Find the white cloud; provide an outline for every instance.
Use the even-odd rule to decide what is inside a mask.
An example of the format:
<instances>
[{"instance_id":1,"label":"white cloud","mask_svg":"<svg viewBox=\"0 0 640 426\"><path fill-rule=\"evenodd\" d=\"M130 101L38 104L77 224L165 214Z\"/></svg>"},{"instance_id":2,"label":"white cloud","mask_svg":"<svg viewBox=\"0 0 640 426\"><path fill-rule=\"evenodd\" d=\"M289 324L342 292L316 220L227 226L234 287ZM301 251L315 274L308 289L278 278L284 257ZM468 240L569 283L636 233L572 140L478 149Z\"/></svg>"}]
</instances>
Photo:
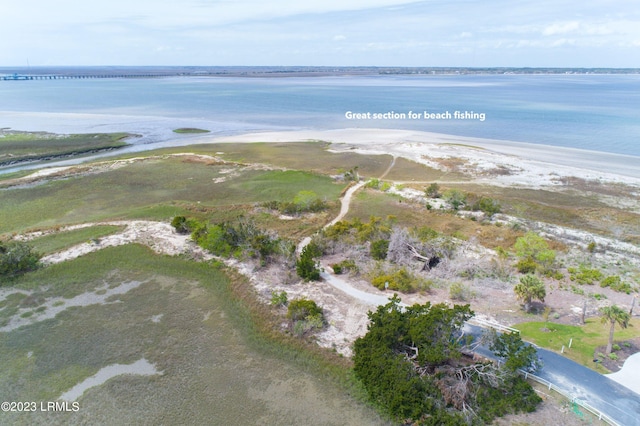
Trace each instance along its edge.
<instances>
[{"instance_id":1,"label":"white cloud","mask_svg":"<svg viewBox=\"0 0 640 426\"><path fill-rule=\"evenodd\" d=\"M546 36L550 36L554 35L563 34L574 32L580 28L580 23L577 21L572 21L568 22L555 23L543 29L542 34Z\"/></svg>"},{"instance_id":2,"label":"white cloud","mask_svg":"<svg viewBox=\"0 0 640 426\"><path fill-rule=\"evenodd\" d=\"M490 66L502 64L531 66L562 55L550 56L551 52L572 46L571 54L561 58L564 65L573 60L580 65L606 60L612 66L637 66L633 58L640 57L635 41L640 40L640 4L635 0L592 0L577 7L574 0L494 0L487 2L463 0L309 0L304 2L249 0L115 0L93 3L82 0L33 0L27 4L11 1L1 9L3 21L0 27L0 65L21 65L28 56L33 64L163 64L224 65L228 64L283 65L291 64L330 65L366 64L415 65L461 65Z\"/></svg>"}]
</instances>

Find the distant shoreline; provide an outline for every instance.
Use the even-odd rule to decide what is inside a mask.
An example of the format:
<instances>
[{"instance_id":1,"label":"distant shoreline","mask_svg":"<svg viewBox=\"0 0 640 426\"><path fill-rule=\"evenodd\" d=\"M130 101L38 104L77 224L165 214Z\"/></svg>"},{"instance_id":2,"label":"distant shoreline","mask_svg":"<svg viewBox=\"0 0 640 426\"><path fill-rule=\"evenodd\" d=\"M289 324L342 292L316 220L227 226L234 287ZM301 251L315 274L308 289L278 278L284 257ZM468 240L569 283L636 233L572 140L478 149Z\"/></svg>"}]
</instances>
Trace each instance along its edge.
<instances>
[{"instance_id":1,"label":"distant shoreline","mask_svg":"<svg viewBox=\"0 0 640 426\"><path fill-rule=\"evenodd\" d=\"M404 67L382 66L357 66L353 67L333 66L180 66L14 66L0 67L0 76L56 76L60 78L78 78L99 76L103 78L133 78L184 77L296 77L390 75L414 75L418 76L439 75L496 75L513 74L524 75L605 74L640 74L640 68L606 68L602 67L590 68L523 67ZM15 78L15 80L23 80L26 78Z\"/></svg>"}]
</instances>

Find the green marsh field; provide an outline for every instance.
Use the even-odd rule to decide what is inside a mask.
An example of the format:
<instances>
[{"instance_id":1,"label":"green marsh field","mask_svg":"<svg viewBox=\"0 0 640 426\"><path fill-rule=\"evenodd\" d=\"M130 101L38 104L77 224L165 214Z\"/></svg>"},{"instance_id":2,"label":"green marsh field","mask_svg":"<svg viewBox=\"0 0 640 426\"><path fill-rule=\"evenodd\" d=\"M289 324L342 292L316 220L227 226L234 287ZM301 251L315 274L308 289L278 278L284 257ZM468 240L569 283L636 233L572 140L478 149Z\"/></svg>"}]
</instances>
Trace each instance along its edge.
<instances>
[{"instance_id":1,"label":"green marsh field","mask_svg":"<svg viewBox=\"0 0 640 426\"><path fill-rule=\"evenodd\" d=\"M155 367L155 375L119 375L86 390L78 400L78 412L0 413L0 424L305 424L365 425L386 423L363 401L362 391L350 376L349 362L332 352L280 333L271 307L260 302L246 279L211 262L198 262L178 256L159 255L139 244L107 248L31 272L0 284L0 394L17 401L52 401L108 366L132 364L144 359ZM314 149L326 159L317 170L300 170L304 164L280 154L285 150L259 144L253 149L243 147L230 151L230 145L190 147L188 151L209 156L224 150L223 159L242 163L222 163L191 156L171 156L171 150L156 151L143 159L102 162L78 168L78 172L0 189L0 235L4 238L31 231L45 231L45 235L29 240L34 249L46 255L123 231L123 227L98 223L103 221L141 219L169 222L174 215L183 214L214 222L249 216L257 225L295 239L311 234L339 211L338 198L347 184L335 182L327 173L354 167L355 154L328 154L321 143L297 144L294 150ZM254 207L266 201L290 201L299 191L312 191L329 204L328 211L286 221ZM373 157L355 163L373 174L387 167L390 158ZM276 165L268 167L248 166L260 160ZM81 229L63 230L64 225L88 224Z\"/></svg>"}]
</instances>

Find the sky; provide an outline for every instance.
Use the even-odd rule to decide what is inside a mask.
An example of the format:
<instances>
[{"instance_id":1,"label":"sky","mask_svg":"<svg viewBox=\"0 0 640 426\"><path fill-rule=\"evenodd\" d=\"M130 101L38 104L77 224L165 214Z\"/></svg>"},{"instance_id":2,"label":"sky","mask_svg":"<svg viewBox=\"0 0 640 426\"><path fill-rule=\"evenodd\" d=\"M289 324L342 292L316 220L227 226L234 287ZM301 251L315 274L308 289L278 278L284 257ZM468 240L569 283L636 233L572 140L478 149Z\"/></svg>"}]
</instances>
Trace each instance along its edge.
<instances>
[{"instance_id":1,"label":"sky","mask_svg":"<svg viewBox=\"0 0 640 426\"><path fill-rule=\"evenodd\" d=\"M7 0L0 9L0 66L105 65L284 66L423 66L486 67L640 67L640 0L431 0L420 1L390 0L113 0L96 2L84 0L29 0L20 2Z\"/></svg>"}]
</instances>

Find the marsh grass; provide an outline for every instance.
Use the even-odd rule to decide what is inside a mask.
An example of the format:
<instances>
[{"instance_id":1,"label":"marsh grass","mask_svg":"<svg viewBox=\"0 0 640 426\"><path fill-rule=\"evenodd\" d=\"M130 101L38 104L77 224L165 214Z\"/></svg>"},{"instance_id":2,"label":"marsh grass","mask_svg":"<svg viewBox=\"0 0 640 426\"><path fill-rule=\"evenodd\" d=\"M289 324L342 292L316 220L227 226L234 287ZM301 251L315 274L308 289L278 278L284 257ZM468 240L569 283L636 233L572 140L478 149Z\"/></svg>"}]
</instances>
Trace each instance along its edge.
<instances>
[{"instance_id":1,"label":"marsh grass","mask_svg":"<svg viewBox=\"0 0 640 426\"><path fill-rule=\"evenodd\" d=\"M608 324L602 324L598 318L587 319L585 326L575 326L545 322L530 322L517 324L512 327L520 330L523 339L550 350L560 353L562 346L566 346L563 355L585 366L602 372L594 362L595 349L599 346L606 345L608 338L609 328ZM615 342L637 337L637 329L640 325L640 320L634 318L627 329L616 327L615 336ZM569 340L573 338L572 347L568 348Z\"/></svg>"},{"instance_id":2,"label":"marsh grass","mask_svg":"<svg viewBox=\"0 0 640 426\"><path fill-rule=\"evenodd\" d=\"M46 157L79 155L99 150L119 148L127 145L125 139L131 135L125 133L57 135L48 133L32 132L0 132L0 164L10 163L22 161L33 161L42 159Z\"/></svg>"},{"instance_id":3,"label":"marsh grass","mask_svg":"<svg viewBox=\"0 0 640 426\"><path fill-rule=\"evenodd\" d=\"M330 178L313 173L298 171L260 170L246 170L237 166L238 175L216 184L213 180L225 175L219 172L230 167L189 162L179 158L166 158L133 163L124 167L96 174L53 181L37 186L25 188L16 188L0 192L0 233L17 232L30 228L43 228L59 225L128 217L168 220L182 210L175 205L195 205L203 207L219 207L275 200L290 201L300 190L310 190L329 201L337 199L343 186L333 182Z\"/></svg>"},{"instance_id":4,"label":"marsh grass","mask_svg":"<svg viewBox=\"0 0 640 426\"><path fill-rule=\"evenodd\" d=\"M73 246L116 233L125 229L125 226L101 225L46 235L29 241L29 244L33 246L34 250L44 255L47 255Z\"/></svg>"},{"instance_id":5,"label":"marsh grass","mask_svg":"<svg viewBox=\"0 0 640 426\"><path fill-rule=\"evenodd\" d=\"M153 376L121 376L86 391L80 400L82 409L77 413L36 413L28 420L34 424L102 423L235 424L382 424L376 414L353 399L360 390L349 375L347 361L315 345L280 332L278 320L269 306L258 301L252 286L242 277L213 265L153 254L148 248L135 245L108 248L50 268L49 274L28 274L15 282L15 287L26 288L51 296L67 293L67 287L77 274L86 277L74 283L75 291L90 292L105 285L114 286L133 280L142 281L141 285L125 294L112 297L109 303L68 309L53 318L0 334L0 357L7 362L0 363L0 394L19 400L54 400L65 391L104 367L115 363L128 364L144 357L164 374ZM20 423L22 417L3 417L4 424Z\"/></svg>"}]
</instances>

